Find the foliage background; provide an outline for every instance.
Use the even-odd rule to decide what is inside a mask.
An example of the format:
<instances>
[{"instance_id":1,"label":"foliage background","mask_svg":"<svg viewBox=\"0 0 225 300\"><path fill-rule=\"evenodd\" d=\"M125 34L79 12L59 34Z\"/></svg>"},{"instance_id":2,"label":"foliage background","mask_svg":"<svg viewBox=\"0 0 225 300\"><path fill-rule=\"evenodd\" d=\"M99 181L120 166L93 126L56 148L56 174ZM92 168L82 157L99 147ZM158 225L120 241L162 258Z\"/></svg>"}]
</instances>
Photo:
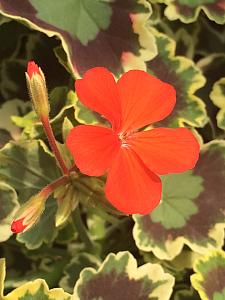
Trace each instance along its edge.
<instances>
[{"instance_id":1,"label":"foliage background","mask_svg":"<svg viewBox=\"0 0 225 300\"><path fill-rule=\"evenodd\" d=\"M225 204L225 54L225 0L63 0L0 0L0 97L1 101L0 116L0 246L0 299L52 299L119 299L225 300L225 257L224 246ZM48 200L46 209L39 223L28 232L13 237L10 231L10 224L18 207L47 184L59 176L59 172L48 146L42 127L30 104L25 83L24 74L28 60L34 60L40 65L46 76L50 97L52 126L62 152L72 167L72 161L64 146L64 140L70 128L78 124L93 124L105 122L100 116L88 110L79 102L74 91L74 79L79 78L88 69L95 66L105 66L117 76L130 69L142 69L173 85L177 92L177 102L173 115L155 126L186 126L192 129L201 144L201 157L194 170L182 174L163 177L163 202L150 216L123 216L113 213L105 206L104 191L104 178L90 178L80 175L73 189L73 197L66 197L69 206L72 201L80 201L79 209L66 216L60 226L54 225L57 208L57 193ZM84 225L88 240L80 230L82 222Z\"/></svg>"}]
</instances>

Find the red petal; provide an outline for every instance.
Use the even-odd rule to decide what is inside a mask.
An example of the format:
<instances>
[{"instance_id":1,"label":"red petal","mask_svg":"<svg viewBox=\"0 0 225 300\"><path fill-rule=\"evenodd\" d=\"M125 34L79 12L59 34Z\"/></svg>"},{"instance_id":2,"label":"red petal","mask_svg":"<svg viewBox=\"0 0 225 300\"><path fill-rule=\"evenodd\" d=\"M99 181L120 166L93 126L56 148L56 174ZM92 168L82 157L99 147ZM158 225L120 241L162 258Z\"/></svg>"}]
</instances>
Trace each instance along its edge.
<instances>
[{"instance_id":1,"label":"red petal","mask_svg":"<svg viewBox=\"0 0 225 300\"><path fill-rule=\"evenodd\" d=\"M67 138L66 142L67 146L72 154L74 158L76 164L82 173L86 174L90 176L100 176L104 174L106 170L110 167L114 158L115 158L120 146L120 142L117 136L111 129L103 127L97 126L90 126L83 125L75 127L71 130Z\"/></svg>"},{"instance_id":2,"label":"red petal","mask_svg":"<svg viewBox=\"0 0 225 300\"><path fill-rule=\"evenodd\" d=\"M114 129L118 127L120 123L121 111L119 98L116 83L114 78L112 74L106 69L101 67L97 67L89 70L84 75L83 79L76 80L75 84L75 88L78 96L80 100L84 105L97 112L101 114L110 121Z\"/></svg>"},{"instance_id":3,"label":"red petal","mask_svg":"<svg viewBox=\"0 0 225 300\"><path fill-rule=\"evenodd\" d=\"M28 61L27 72L31 80L33 74L35 73L39 73L37 74L41 75L39 69L38 65L33 61L30 61L29 63Z\"/></svg>"},{"instance_id":4,"label":"red petal","mask_svg":"<svg viewBox=\"0 0 225 300\"><path fill-rule=\"evenodd\" d=\"M14 233L19 233L24 231L24 229L29 225L23 225L23 222L25 218L21 218L21 219L16 220L12 222L11 227L11 231Z\"/></svg>"},{"instance_id":5,"label":"red petal","mask_svg":"<svg viewBox=\"0 0 225 300\"><path fill-rule=\"evenodd\" d=\"M176 100L176 94L175 90L171 85L167 84L147 73L143 71L139 70L131 70L123 75L118 81L118 88L121 99L122 111L122 123L121 127L123 131L135 130L154 122L159 121L163 119L170 114L174 107Z\"/></svg>"},{"instance_id":6,"label":"red petal","mask_svg":"<svg viewBox=\"0 0 225 300\"><path fill-rule=\"evenodd\" d=\"M128 214L147 214L153 210L159 203L161 198L161 182L159 177L146 168L135 152L128 148L122 147L119 152L109 172L105 190L106 196L112 205L116 207L118 210Z\"/></svg>"},{"instance_id":7,"label":"red petal","mask_svg":"<svg viewBox=\"0 0 225 300\"><path fill-rule=\"evenodd\" d=\"M196 139L190 130L186 128L178 128L174 129L168 128L157 128L147 131L145 131L134 134L130 140L129 139L129 144L147 166L154 172L158 174L178 173L186 171L194 167L198 159L199 155L199 145Z\"/></svg>"}]
</instances>

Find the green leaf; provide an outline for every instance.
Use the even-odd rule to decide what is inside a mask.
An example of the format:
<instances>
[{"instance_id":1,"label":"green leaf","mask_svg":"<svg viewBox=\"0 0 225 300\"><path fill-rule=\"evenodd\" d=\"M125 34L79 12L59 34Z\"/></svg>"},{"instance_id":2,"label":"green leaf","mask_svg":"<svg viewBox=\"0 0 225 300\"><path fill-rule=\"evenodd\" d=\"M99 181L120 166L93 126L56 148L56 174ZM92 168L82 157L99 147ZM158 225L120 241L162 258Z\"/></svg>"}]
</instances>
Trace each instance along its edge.
<instances>
[{"instance_id":1,"label":"green leaf","mask_svg":"<svg viewBox=\"0 0 225 300\"><path fill-rule=\"evenodd\" d=\"M0 294L1 300L40 300L40 299L45 300L70 300L72 296L62 290L61 288L57 288L49 290L49 289L46 283L43 279L39 279L32 281L28 282L17 288L5 296L3 294L4 289L5 271L5 259L0 259Z\"/></svg>"},{"instance_id":2,"label":"green leaf","mask_svg":"<svg viewBox=\"0 0 225 300\"><path fill-rule=\"evenodd\" d=\"M62 131L62 125L66 116L70 118L70 119L74 119L74 110L75 98L70 94L74 92L69 91L67 87L61 86L63 87L57 87L52 90L49 96L50 105L51 109L50 116L50 120L55 136L60 135ZM36 114L34 111L32 111L22 117L12 117L14 124L22 128L23 128L23 137L31 139L42 139L46 138L44 132L43 127ZM73 122L76 124L76 121Z\"/></svg>"},{"instance_id":3,"label":"green leaf","mask_svg":"<svg viewBox=\"0 0 225 300\"><path fill-rule=\"evenodd\" d=\"M146 28L147 23L151 14L151 8L149 2L145 0L136 1L130 0L125 2L124 0L107 1L93 0L69 0L65 2L58 0L49 0L47 8L45 1L33 0L27 0L23 3L19 0L15 0L12 5L5 0L1 1L0 9L3 15L15 19L19 19L32 28L43 32L49 36L55 35L61 40L63 48L67 55L68 65L67 69L73 70L73 75L78 77L92 67L99 66L103 66L117 74L123 72L123 64L129 61L133 61L137 62L134 68L140 68L145 62L156 55L156 47L153 35ZM65 65L65 58L59 60ZM62 11L67 17L62 19Z\"/></svg>"},{"instance_id":4,"label":"green leaf","mask_svg":"<svg viewBox=\"0 0 225 300\"><path fill-rule=\"evenodd\" d=\"M97 116L94 112L87 108L77 99L75 106L75 117L78 122L82 124L87 124L91 125L98 124Z\"/></svg>"},{"instance_id":5,"label":"green leaf","mask_svg":"<svg viewBox=\"0 0 225 300\"><path fill-rule=\"evenodd\" d=\"M196 127L203 127L208 120L204 102L201 99L194 95L196 91L205 84L205 79L198 68L194 65L193 61L182 56L176 56L175 51L176 43L166 35L153 30L156 39L158 50L158 55L153 59L147 63L147 71L163 81L172 85L176 90L176 104L174 110L166 119L155 124L157 126L168 126L172 127L183 126L186 124Z\"/></svg>"},{"instance_id":6,"label":"green leaf","mask_svg":"<svg viewBox=\"0 0 225 300\"><path fill-rule=\"evenodd\" d=\"M9 132L13 139L18 140L21 134L21 130L16 126L13 123L11 119L12 116L18 116L20 117L27 113L31 108L31 104L18 99L14 99L4 103L1 107L0 112L0 128L3 129L7 130Z\"/></svg>"},{"instance_id":7,"label":"green leaf","mask_svg":"<svg viewBox=\"0 0 225 300\"><path fill-rule=\"evenodd\" d=\"M55 87L50 93L49 98L49 103L51 108L50 113L50 118L52 121L56 119L58 117L59 119L59 115L62 115L65 109L66 109L70 106L74 105L74 99L70 96L70 92L68 88L69 87L63 86L57 86L59 87Z\"/></svg>"},{"instance_id":8,"label":"green leaf","mask_svg":"<svg viewBox=\"0 0 225 300\"><path fill-rule=\"evenodd\" d=\"M60 287L61 287L66 291L70 293L74 292L73 291L74 286L79 277L80 272L85 268L89 267L96 268L100 266L100 263L98 259L94 256L90 254L86 253L77 253L65 267L64 272L65 276L61 279L60 283Z\"/></svg>"},{"instance_id":9,"label":"green leaf","mask_svg":"<svg viewBox=\"0 0 225 300\"><path fill-rule=\"evenodd\" d=\"M224 201L225 193L225 187L223 183L225 179L225 142L216 140L203 146L199 161L194 169L185 173L165 176L166 180L163 179L163 197L162 204L151 214L142 216L140 215L134 215L135 224L133 234L137 247L143 251L152 252L160 259L165 259L172 260L181 252L185 244L197 253L202 254L206 253L209 249L222 248L224 238L225 216L225 205ZM163 201L172 205L172 213L171 206L163 204ZM166 207L166 213L162 210Z\"/></svg>"},{"instance_id":10,"label":"green leaf","mask_svg":"<svg viewBox=\"0 0 225 300\"><path fill-rule=\"evenodd\" d=\"M210 94L210 97L213 102L220 110L217 115L217 121L218 127L225 130L225 77L223 77L214 84L212 91Z\"/></svg>"},{"instance_id":11,"label":"green leaf","mask_svg":"<svg viewBox=\"0 0 225 300\"><path fill-rule=\"evenodd\" d=\"M61 45L54 48L54 53L59 63L66 69L68 73L73 74L73 70L71 65L68 63L67 54L64 50L64 49Z\"/></svg>"},{"instance_id":12,"label":"green leaf","mask_svg":"<svg viewBox=\"0 0 225 300\"><path fill-rule=\"evenodd\" d=\"M112 9L108 3L97 0L70 0L66 2L62 2L61 0L49 1L47 8L45 1L35 0L30 0L30 2L37 11L36 17L41 20L52 25L60 30L66 31L74 38L79 40L83 45L87 45L89 41L94 40L100 30L105 30L109 27L110 21L112 14ZM66 15L66 19L61 17L62 11Z\"/></svg>"},{"instance_id":13,"label":"green leaf","mask_svg":"<svg viewBox=\"0 0 225 300\"><path fill-rule=\"evenodd\" d=\"M221 293L215 292L213 296L213 300L221 300L225 299L225 287Z\"/></svg>"},{"instance_id":14,"label":"green leaf","mask_svg":"<svg viewBox=\"0 0 225 300\"><path fill-rule=\"evenodd\" d=\"M203 255L196 252L193 252L189 247L185 246L180 254L173 259L173 260L169 262L174 270L179 274L180 271L184 271L184 269L193 269L193 266L196 260L202 256Z\"/></svg>"},{"instance_id":15,"label":"green leaf","mask_svg":"<svg viewBox=\"0 0 225 300\"><path fill-rule=\"evenodd\" d=\"M65 116L62 127L62 131L63 141L65 142L68 135L73 127L73 125L71 121L66 117Z\"/></svg>"},{"instance_id":16,"label":"green leaf","mask_svg":"<svg viewBox=\"0 0 225 300\"><path fill-rule=\"evenodd\" d=\"M153 299L168 300L171 294L174 283L174 278L170 275L164 272L161 266L157 264L152 264L150 263L137 267L137 263L133 256L128 252L120 252L117 254L110 253L106 258L99 269L97 271L92 268L86 268L81 272L80 277L75 286L74 291L74 298L83 300L86 299L92 300L97 299L108 299L109 294L112 299L134 300L139 299Z\"/></svg>"},{"instance_id":17,"label":"green leaf","mask_svg":"<svg viewBox=\"0 0 225 300\"><path fill-rule=\"evenodd\" d=\"M224 282L225 274L225 252L221 250L213 251L202 257L196 262L194 268L195 274L191 276L191 282L193 286L198 292L202 300L220 300L224 299L225 293L225 280Z\"/></svg>"},{"instance_id":18,"label":"green leaf","mask_svg":"<svg viewBox=\"0 0 225 300\"><path fill-rule=\"evenodd\" d=\"M222 51L222 53L218 53L208 54L204 57L198 61L198 65L202 70L207 79L207 84L203 88L199 90L198 95L204 100L207 105L207 109L209 117L213 126L214 132L214 134L209 135L208 140L216 137L217 135L219 139L219 135L221 134L221 130L217 128L216 116L217 110L212 102L211 97L210 99L210 94L213 89L213 85L216 84L214 83L224 77L225 61L225 55Z\"/></svg>"},{"instance_id":19,"label":"green leaf","mask_svg":"<svg viewBox=\"0 0 225 300\"><path fill-rule=\"evenodd\" d=\"M178 291L175 295L174 300L200 300L199 296L198 296L197 292L194 291L196 290L182 290Z\"/></svg>"},{"instance_id":20,"label":"green leaf","mask_svg":"<svg viewBox=\"0 0 225 300\"><path fill-rule=\"evenodd\" d=\"M29 299L36 300L70 300L71 296L63 291L62 289L58 288L57 288L50 290L44 280L41 279L37 279L37 280L29 282L16 289L7 295L2 299L7 300L31 300Z\"/></svg>"},{"instance_id":21,"label":"green leaf","mask_svg":"<svg viewBox=\"0 0 225 300\"><path fill-rule=\"evenodd\" d=\"M0 181L0 208L1 206L0 215L0 231L1 233L0 238L0 242L6 241L12 234L11 229L11 223L16 212L19 207L19 204L17 200L17 195L15 190L9 185L5 183Z\"/></svg>"},{"instance_id":22,"label":"green leaf","mask_svg":"<svg viewBox=\"0 0 225 300\"><path fill-rule=\"evenodd\" d=\"M79 123L84 124L94 125L97 124L106 124L109 122L105 119L99 114L95 112L94 112L85 106L79 101L77 96L76 93L73 93L73 97L75 98L75 118Z\"/></svg>"},{"instance_id":23,"label":"green leaf","mask_svg":"<svg viewBox=\"0 0 225 300\"><path fill-rule=\"evenodd\" d=\"M200 27L198 23L194 23L192 26L187 28L181 27L175 28L177 29L172 28L171 32L165 32L168 36L176 41L176 55L181 56L183 56L193 60L195 54L196 48L196 44L198 43L199 37L199 27Z\"/></svg>"},{"instance_id":24,"label":"green leaf","mask_svg":"<svg viewBox=\"0 0 225 300\"><path fill-rule=\"evenodd\" d=\"M68 222L61 227L57 237L56 242L63 245L68 245L68 243L73 242L71 241L77 240L77 232L74 226L71 221L69 222Z\"/></svg>"},{"instance_id":25,"label":"green leaf","mask_svg":"<svg viewBox=\"0 0 225 300\"><path fill-rule=\"evenodd\" d=\"M3 23L7 23L11 21L10 19L5 17L1 15L0 16L0 25L5 24Z\"/></svg>"},{"instance_id":26,"label":"green leaf","mask_svg":"<svg viewBox=\"0 0 225 300\"><path fill-rule=\"evenodd\" d=\"M181 228L186 225L189 218L193 215L197 213L198 209L197 205L192 201L204 190L202 185L203 179L199 176L193 176L192 171L188 171L178 176L173 174L162 177L163 190L162 201L158 207L151 213L151 218L154 223L160 222L166 229L177 228Z\"/></svg>"},{"instance_id":27,"label":"green leaf","mask_svg":"<svg viewBox=\"0 0 225 300\"><path fill-rule=\"evenodd\" d=\"M37 224L30 229L30 230L23 233L17 234L17 239L20 243L24 243L27 248L30 249L36 249L40 247L43 243L47 244L52 242L56 237L58 233L55 226L55 221L56 209L57 209L56 205L56 201L51 197L47 200L45 210Z\"/></svg>"},{"instance_id":28,"label":"green leaf","mask_svg":"<svg viewBox=\"0 0 225 300\"><path fill-rule=\"evenodd\" d=\"M93 240L95 240L104 239L106 232L106 218L104 218L105 214L106 214L107 217L107 213L103 212L106 213L102 216L101 214L101 211L97 210L96 212L96 207L95 209L94 207L92 212L90 211L87 218L87 224L89 233Z\"/></svg>"},{"instance_id":29,"label":"green leaf","mask_svg":"<svg viewBox=\"0 0 225 300\"><path fill-rule=\"evenodd\" d=\"M54 159L43 142L34 140L13 142L7 144L0 152L0 178L11 185L18 193L18 200L20 204L26 202L31 196L36 194L45 186L60 176L59 170ZM25 243L27 247L33 249L39 247L43 242L47 243L52 241L56 237L57 233L54 223L54 218L56 210L56 201L50 198L47 202L46 209L39 222L34 228L29 231L19 235L17 237L19 241Z\"/></svg>"},{"instance_id":30,"label":"green leaf","mask_svg":"<svg viewBox=\"0 0 225 300\"><path fill-rule=\"evenodd\" d=\"M21 264L17 264L18 256L15 260L15 263L12 263L9 259L8 261L9 267L7 271L7 277L5 283L5 290L10 291L21 286L26 283L41 278L46 281L49 287L53 287L58 286L58 283L62 276L62 274L65 264L69 261L67 251L54 247L53 249L49 244L49 247L43 247L37 250L35 255L33 251L27 250L30 252L22 251L27 254L25 257L21 255L20 259L22 263L27 262L32 264L27 272L27 267L23 268L18 267ZM64 257L62 254L64 251Z\"/></svg>"},{"instance_id":31,"label":"green leaf","mask_svg":"<svg viewBox=\"0 0 225 300\"><path fill-rule=\"evenodd\" d=\"M4 221L4 220L12 215L14 215L16 209L18 208L19 204L18 204L16 191L9 185L5 183L0 181L0 200L1 204L0 205L1 209L0 214L0 222Z\"/></svg>"},{"instance_id":32,"label":"green leaf","mask_svg":"<svg viewBox=\"0 0 225 300\"><path fill-rule=\"evenodd\" d=\"M23 203L49 183L59 177L60 173L55 161L55 160L45 145L42 141L34 140L24 141L12 142L8 143L5 147L0 150L0 178L1 178L12 186L17 191L19 196L18 198L20 203Z\"/></svg>"},{"instance_id":33,"label":"green leaf","mask_svg":"<svg viewBox=\"0 0 225 300\"><path fill-rule=\"evenodd\" d=\"M210 55L208 54L223 53L224 51L225 42L224 38L225 34L225 30L224 26L215 26L215 24L204 18L199 18L199 22L193 23L193 25L195 24L198 29L198 33L196 35L196 42L197 42L195 51L201 55L206 56ZM208 40L210 40L210 43L208 43ZM208 39L205 38L207 35Z\"/></svg>"},{"instance_id":34,"label":"green leaf","mask_svg":"<svg viewBox=\"0 0 225 300\"><path fill-rule=\"evenodd\" d=\"M174 0L167 2L169 1L163 0L165 1L161 1L168 5L165 11L165 14L169 20L176 20L178 19L185 23L190 23L195 21L198 17L202 9L209 19L214 21L219 24L224 24L225 22L225 10L223 1L217 0Z\"/></svg>"}]
</instances>

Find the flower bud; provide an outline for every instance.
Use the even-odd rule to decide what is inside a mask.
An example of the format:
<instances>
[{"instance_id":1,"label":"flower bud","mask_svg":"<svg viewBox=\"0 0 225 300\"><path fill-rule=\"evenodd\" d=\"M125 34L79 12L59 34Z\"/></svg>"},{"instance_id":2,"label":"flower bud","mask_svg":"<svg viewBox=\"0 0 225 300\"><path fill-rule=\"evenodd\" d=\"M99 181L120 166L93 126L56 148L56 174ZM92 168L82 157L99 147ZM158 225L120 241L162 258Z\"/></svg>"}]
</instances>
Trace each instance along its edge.
<instances>
[{"instance_id":1,"label":"flower bud","mask_svg":"<svg viewBox=\"0 0 225 300\"><path fill-rule=\"evenodd\" d=\"M67 184L66 186L62 186L55 190L54 195L54 196L57 200L58 207L55 219L55 223L56 227L60 226L66 222L72 212L73 211L74 211L78 204L77 196L78 192L75 189L72 184Z\"/></svg>"},{"instance_id":2,"label":"flower bud","mask_svg":"<svg viewBox=\"0 0 225 300\"><path fill-rule=\"evenodd\" d=\"M41 192L31 197L25 204L21 206L16 215L11 225L11 231L14 233L18 233L27 231L27 230L35 224L36 224L44 210L45 206L46 196L45 194Z\"/></svg>"},{"instance_id":3,"label":"flower bud","mask_svg":"<svg viewBox=\"0 0 225 300\"><path fill-rule=\"evenodd\" d=\"M28 64L26 75L27 85L30 97L32 101L35 110L39 117L44 117L48 116L50 108L49 107L48 95L45 78L43 73L40 67L38 67L34 61L29 61Z\"/></svg>"}]
</instances>

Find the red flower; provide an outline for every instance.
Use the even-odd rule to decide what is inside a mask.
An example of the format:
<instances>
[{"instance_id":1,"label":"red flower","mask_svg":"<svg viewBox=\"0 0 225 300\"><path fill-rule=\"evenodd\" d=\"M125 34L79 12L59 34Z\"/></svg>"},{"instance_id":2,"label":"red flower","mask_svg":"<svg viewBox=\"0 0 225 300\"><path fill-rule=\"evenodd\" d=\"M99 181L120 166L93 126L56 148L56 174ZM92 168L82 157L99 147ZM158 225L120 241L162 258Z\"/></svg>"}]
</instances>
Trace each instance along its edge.
<instances>
[{"instance_id":1,"label":"red flower","mask_svg":"<svg viewBox=\"0 0 225 300\"><path fill-rule=\"evenodd\" d=\"M158 175L183 172L194 167L199 155L199 145L192 132L185 128L157 128L144 131L137 131L147 125L162 120L170 114L174 107L176 100L176 92L172 86L163 82L143 71L134 70L126 73L116 82L113 76L107 69L99 67L87 71L83 78L76 81L75 86L79 99L84 105L101 114L110 121L112 128L97 126L81 125L72 129L67 139L67 145L73 156L76 164L82 173L92 176L101 176L108 170L108 176L105 189L106 196L112 205L126 214L146 214L153 210L159 203L161 198L161 181Z\"/></svg>"}]
</instances>

